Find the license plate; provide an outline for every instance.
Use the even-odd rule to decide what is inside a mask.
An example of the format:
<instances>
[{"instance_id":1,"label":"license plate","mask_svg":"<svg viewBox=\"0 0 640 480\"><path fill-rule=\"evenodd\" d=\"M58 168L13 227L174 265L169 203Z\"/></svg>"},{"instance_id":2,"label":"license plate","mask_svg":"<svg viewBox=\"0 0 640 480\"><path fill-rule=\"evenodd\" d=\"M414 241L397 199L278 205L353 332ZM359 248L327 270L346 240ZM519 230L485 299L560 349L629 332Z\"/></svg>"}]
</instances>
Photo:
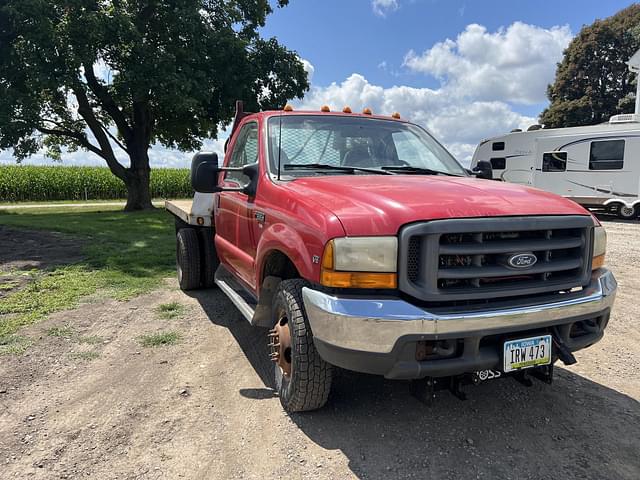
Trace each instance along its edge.
<instances>
[{"instance_id":1,"label":"license plate","mask_svg":"<svg viewBox=\"0 0 640 480\"><path fill-rule=\"evenodd\" d=\"M504 343L504 372L508 372L543 365L551 364L551 353L552 335L543 335L545 336L532 337L524 339L511 340Z\"/></svg>"}]
</instances>

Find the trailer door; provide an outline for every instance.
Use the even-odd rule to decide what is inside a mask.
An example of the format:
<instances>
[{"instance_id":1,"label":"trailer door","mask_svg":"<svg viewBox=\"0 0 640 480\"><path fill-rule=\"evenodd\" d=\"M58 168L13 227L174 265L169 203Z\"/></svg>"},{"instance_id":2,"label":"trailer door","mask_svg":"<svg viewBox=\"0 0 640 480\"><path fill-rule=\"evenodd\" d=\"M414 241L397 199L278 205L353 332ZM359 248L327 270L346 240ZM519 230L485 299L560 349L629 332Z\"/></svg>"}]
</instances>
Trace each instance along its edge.
<instances>
[{"instance_id":1,"label":"trailer door","mask_svg":"<svg viewBox=\"0 0 640 480\"><path fill-rule=\"evenodd\" d=\"M561 148L563 141L557 137L541 138L536 140L535 163L533 178L533 186L540 189L565 196L571 196L574 189L572 184L567 181L569 176L576 167L581 168L576 165L577 161L575 147Z\"/></svg>"}]
</instances>

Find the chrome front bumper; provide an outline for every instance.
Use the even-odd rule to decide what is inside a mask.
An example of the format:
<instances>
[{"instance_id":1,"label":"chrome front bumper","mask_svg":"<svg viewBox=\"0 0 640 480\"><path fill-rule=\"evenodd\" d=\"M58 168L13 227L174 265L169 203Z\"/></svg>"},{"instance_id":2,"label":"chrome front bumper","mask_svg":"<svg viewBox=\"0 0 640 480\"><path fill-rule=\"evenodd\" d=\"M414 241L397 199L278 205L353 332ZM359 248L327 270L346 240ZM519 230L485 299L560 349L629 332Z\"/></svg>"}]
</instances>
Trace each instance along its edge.
<instances>
[{"instance_id":1,"label":"chrome front bumper","mask_svg":"<svg viewBox=\"0 0 640 480\"><path fill-rule=\"evenodd\" d=\"M553 296L551 300L529 305L510 305L481 310L433 311L416 306L397 298L377 298L334 296L309 288L302 289L305 307L314 337L325 345L347 350L375 354L389 354L402 337L411 337L417 340L476 337L498 333L503 333L560 325L571 319L584 318L608 312L614 302L617 283L612 273L604 268L592 273L590 284L579 292Z\"/></svg>"}]
</instances>

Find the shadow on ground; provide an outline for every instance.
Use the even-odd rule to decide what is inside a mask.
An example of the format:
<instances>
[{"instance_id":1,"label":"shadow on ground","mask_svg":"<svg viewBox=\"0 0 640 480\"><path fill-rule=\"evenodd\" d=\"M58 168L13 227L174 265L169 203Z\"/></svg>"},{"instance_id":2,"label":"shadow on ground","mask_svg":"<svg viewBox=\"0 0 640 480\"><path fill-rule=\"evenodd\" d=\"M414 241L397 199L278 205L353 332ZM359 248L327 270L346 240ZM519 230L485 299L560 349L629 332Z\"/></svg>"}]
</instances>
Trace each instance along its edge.
<instances>
[{"instance_id":1,"label":"shadow on ground","mask_svg":"<svg viewBox=\"0 0 640 480\"><path fill-rule=\"evenodd\" d=\"M410 395L407 383L388 381L382 378L338 370L328 405L320 411L291 415L292 419L308 438L327 450L340 450L348 459L350 469L356 477L364 479L413 478L475 478L560 479L577 478L640 479L640 404L630 397L558 367L554 384L550 386L537 382L529 389L510 379L495 380L468 389L468 401L457 400L447 392L440 392L433 406L427 407ZM272 365L267 358L266 330L253 328L239 315L221 315L231 308L229 301L217 289L193 293L212 323L227 327L266 386L264 389L245 389L239 394L257 401L275 396L271 388Z\"/></svg>"}]
</instances>

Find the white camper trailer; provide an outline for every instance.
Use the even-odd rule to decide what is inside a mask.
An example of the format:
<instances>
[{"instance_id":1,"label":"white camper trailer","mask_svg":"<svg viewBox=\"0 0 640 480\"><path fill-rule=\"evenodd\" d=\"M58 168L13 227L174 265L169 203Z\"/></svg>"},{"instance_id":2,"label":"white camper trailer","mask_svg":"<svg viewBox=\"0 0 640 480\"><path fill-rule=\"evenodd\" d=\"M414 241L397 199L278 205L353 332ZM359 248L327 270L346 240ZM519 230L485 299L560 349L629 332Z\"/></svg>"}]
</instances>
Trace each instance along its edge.
<instances>
[{"instance_id":1,"label":"white camper trailer","mask_svg":"<svg viewBox=\"0 0 640 480\"><path fill-rule=\"evenodd\" d=\"M551 129L543 129L537 125L524 132L517 130L506 135L482 141L477 147L473 156L471 167L475 168L479 161L491 162L493 178L515 183L529 185L567 197L589 208L603 208L625 219L637 218L640 214L640 78L637 83L635 113L612 116L608 123L591 126ZM627 62L630 71L640 75L640 49Z\"/></svg>"},{"instance_id":2,"label":"white camper trailer","mask_svg":"<svg viewBox=\"0 0 640 480\"><path fill-rule=\"evenodd\" d=\"M524 132L516 131L506 135L485 140L476 148L472 161L472 168L481 160L489 161L492 166L494 179L529 185L570 198L589 208L604 208L624 218L636 218L640 213L640 124L637 114L626 114L612 117L609 123L591 126L551 129L535 129Z\"/></svg>"}]
</instances>

